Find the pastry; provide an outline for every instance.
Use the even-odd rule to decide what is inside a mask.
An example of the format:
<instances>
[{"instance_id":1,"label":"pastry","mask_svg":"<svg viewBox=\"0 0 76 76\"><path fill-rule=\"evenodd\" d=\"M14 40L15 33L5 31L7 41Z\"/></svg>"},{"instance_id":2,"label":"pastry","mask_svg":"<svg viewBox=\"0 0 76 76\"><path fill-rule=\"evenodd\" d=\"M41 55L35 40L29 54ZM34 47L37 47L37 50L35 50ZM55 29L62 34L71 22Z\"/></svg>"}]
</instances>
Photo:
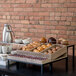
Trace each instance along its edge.
<instances>
[{"instance_id":1,"label":"pastry","mask_svg":"<svg viewBox=\"0 0 76 76\"><path fill-rule=\"evenodd\" d=\"M67 40L63 40L62 42L61 40L61 44L66 45L70 44L69 43Z\"/></svg>"},{"instance_id":2,"label":"pastry","mask_svg":"<svg viewBox=\"0 0 76 76\"><path fill-rule=\"evenodd\" d=\"M63 38L59 38L58 40L58 44L61 44L62 41L66 39Z\"/></svg>"},{"instance_id":3,"label":"pastry","mask_svg":"<svg viewBox=\"0 0 76 76\"><path fill-rule=\"evenodd\" d=\"M48 46L46 47L49 47L53 45L50 43L46 45Z\"/></svg>"},{"instance_id":4,"label":"pastry","mask_svg":"<svg viewBox=\"0 0 76 76\"><path fill-rule=\"evenodd\" d=\"M40 40L41 43L46 43L47 41L45 37L42 37Z\"/></svg>"},{"instance_id":5,"label":"pastry","mask_svg":"<svg viewBox=\"0 0 76 76\"><path fill-rule=\"evenodd\" d=\"M35 49L34 48L33 52L41 52L39 50Z\"/></svg>"},{"instance_id":6,"label":"pastry","mask_svg":"<svg viewBox=\"0 0 76 76\"><path fill-rule=\"evenodd\" d=\"M43 49L45 48L41 47L36 48L40 51L45 50Z\"/></svg>"},{"instance_id":7,"label":"pastry","mask_svg":"<svg viewBox=\"0 0 76 76\"><path fill-rule=\"evenodd\" d=\"M47 45L42 45L41 47L45 49L47 48Z\"/></svg>"},{"instance_id":8,"label":"pastry","mask_svg":"<svg viewBox=\"0 0 76 76\"><path fill-rule=\"evenodd\" d=\"M51 37L48 39L48 43L55 44L56 44L56 39L52 37Z\"/></svg>"}]
</instances>

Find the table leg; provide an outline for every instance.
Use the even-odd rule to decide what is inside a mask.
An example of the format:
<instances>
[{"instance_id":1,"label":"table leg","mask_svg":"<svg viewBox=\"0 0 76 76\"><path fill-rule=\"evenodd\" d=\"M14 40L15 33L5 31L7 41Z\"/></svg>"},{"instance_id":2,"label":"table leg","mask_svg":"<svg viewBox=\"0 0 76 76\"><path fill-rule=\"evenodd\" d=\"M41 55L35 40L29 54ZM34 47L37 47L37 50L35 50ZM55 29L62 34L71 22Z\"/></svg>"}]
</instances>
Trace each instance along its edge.
<instances>
[{"instance_id":1,"label":"table leg","mask_svg":"<svg viewBox=\"0 0 76 76\"><path fill-rule=\"evenodd\" d=\"M16 69L19 70L19 62L16 62Z\"/></svg>"},{"instance_id":2,"label":"table leg","mask_svg":"<svg viewBox=\"0 0 76 76\"><path fill-rule=\"evenodd\" d=\"M7 68L9 69L10 64L9 63L9 59L8 62Z\"/></svg>"},{"instance_id":3,"label":"table leg","mask_svg":"<svg viewBox=\"0 0 76 76\"><path fill-rule=\"evenodd\" d=\"M49 68L49 69L51 72L52 74L53 70L53 66L51 62Z\"/></svg>"},{"instance_id":4,"label":"table leg","mask_svg":"<svg viewBox=\"0 0 76 76\"><path fill-rule=\"evenodd\" d=\"M41 76L43 76L43 70L44 66L42 64L41 66Z\"/></svg>"},{"instance_id":5,"label":"table leg","mask_svg":"<svg viewBox=\"0 0 76 76\"><path fill-rule=\"evenodd\" d=\"M68 72L68 56L66 59L66 72Z\"/></svg>"},{"instance_id":6,"label":"table leg","mask_svg":"<svg viewBox=\"0 0 76 76\"><path fill-rule=\"evenodd\" d=\"M74 59L75 61L74 53L75 55L75 46L73 44L73 60L72 58L73 61L72 62L73 72L75 68L74 69L75 66L74 61L75 63Z\"/></svg>"}]
</instances>

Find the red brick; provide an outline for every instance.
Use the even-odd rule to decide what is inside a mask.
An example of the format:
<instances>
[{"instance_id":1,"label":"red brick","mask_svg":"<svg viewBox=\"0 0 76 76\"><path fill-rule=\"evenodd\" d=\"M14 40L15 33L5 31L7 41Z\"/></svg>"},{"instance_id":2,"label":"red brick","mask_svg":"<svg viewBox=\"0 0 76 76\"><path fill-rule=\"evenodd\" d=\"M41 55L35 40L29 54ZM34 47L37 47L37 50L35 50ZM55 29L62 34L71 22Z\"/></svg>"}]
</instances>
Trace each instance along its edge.
<instances>
[{"instance_id":1,"label":"red brick","mask_svg":"<svg viewBox=\"0 0 76 76\"><path fill-rule=\"evenodd\" d=\"M42 3L58 3L60 1L56 0L42 0Z\"/></svg>"},{"instance_id":2,"label":"red brick","mask_svg":"<svg viewBox=\"0 0 76 76\"><path fill-rule=\"evenodd\" d=\"M52 3L58 3L60 1L58 0L49 0L51 4Z\"/></svg>"},{"instance_id":3,"label":"red brick","mask_svg":"<svg viewBox=\"0 0 76 76\"><path fill-rule=\"evenodd\" d=\"M6 12L10 12L15 10L12 8L0 8L0 11Z\"/></svg>"},{"instance_id":4,"label":"red brick","mask_svg":"<svg viewBox=\"0 0 76 76\"><path fill-rule=\"evenodd\" d=\"M58 25L58 21L52 21L51 20L50 25Z\"/></svg>"},{"instance_id":5,"label":"red brick","mask_svg":"<svg viewBox=\"0 0 76 76\"><path fill-rule=\"evenodd\" d=\"M29 24L29 21L27 20L21 20L21 23L24 24Z\"/></svg>"},{"instance_id":6,"label":"red brick","mask_svg":"<svg viewBox=\"0 0 76 76\"><path fill-rule=\"evenodd\" d=\"M4 8L9 7L10 9L11 5L12 4L0 4L0 7L4 7L2 8L6 7Z\"/></svg>"},{"instance_id":7,"label":"red brick","mask_svg":"<svg viewBox=\"0 0 76 76\"><path fill-rule=\"evenodd\" d=\"M20 8L29 8L33 7L38 8L40 7L40 4L11 4L11 7Z\"/></svg>"},{"instance_id":8,"label":"red brick","mask_svg":"<svg viewBox=\"0 0 76 76\"><path fill-rule=\"evenodd\" d=\"M20 32L16 32L15 35L20 36L24 36L24 33Z\"/></svg>"},{"instance_id":9,"label":"red brick","mask_svg":"<svg viewBox=\"0 0 76 76\"><path fill-rule=\"evenodd\" d=\"M67 8L56 8L56 10L54 11L59 12L66 12L67 10Z\"/></svg>"},{"instance_id":10,"label":"red brick","mask_svg":"<svg viewBox=\"0 0 76 76\"><path fill-rule=\"evenodd\" d=\"M6 17L5 15L1 18L6 19L7 19L7 15Z\"/></svg>"},{"instance_id":11,"label":"red brick","mask_svg":"<svg viewBox=\"0 0 76 76\"><path fill-rule=\"evenodd\" d=\"M11 16L11 19L19 19L19 16Z\"/></svg>"},{"instance_id":12,"label":"red brick","mask_svg":"<svg viewBox=\"0 0 76 76\"><path fill-rule=\"evenodd\" d=\"M55 17L55 20L60 20L60 17Z\"/></svg>"},{"instance_id":13,"label":"red brick","mask_svg":"<svg viewBox=\"0 0 76 76\"><path fill-rule=\"evenodd\" d=\"M51 11L51 12L55 11L55 8L50 8L44 7L46 8L33 8L33 11L39 11L40 12L41 11L46 12L47 11Z\"/></svg>"},{"instance_id":14,"label":"red brick","mask_svg":"<svg viewBox=\"0 0 76 76\"><path fill-rule=\"evenodd\" d=\"M28 12L29 11L33 11L32 8L14 8L14 11L27 11Z\"/></svg>"},{"instance_id":15,"label":"red brick","mask_svg":"<svg viewBox=\"0 0 76 76\"><path fill-rule=\"evenodd\" d=\"M67 1L65 0L59 0L59 3L65 3Z\"/></svg>"},{"instance_id":16,"label":"red brick","mask_svg":"<svg viewBox=\"0 0 76 76\"><path fill-rule=\"evenodd\" d=\"M7 16L7 19L11 19L11 16Z\"/></svg>"},{"instance_id":17,"label":"red brick","mask_svg":"<svg viewBox=\"0 0 76 76\"><path fill-rule=\"evenodd\" d=\"M46 34L50 34L51 32L51 30L45 30L45 31Z\"/></svg>"},{"instance_id":18,"label":"red brick","mask_svg":"<svg viewBox=\"0 0 76 76\"><path fill-rule=\"evenodd\" d=\"M38 29L37 31L40 33L45 33L45 30L43 29Z\"/></svg>"},{"instance_id":19,"label":"red brick","mask_svg":"<svg viewBox=\"0 0 76 76\"><path fill-rule=\"evenodd\" d=\"M74 31L67 31L67 35L74 35Z\"/></svg>"},{"instance_id":20,"label":"red brick","mask_svg":"<svg viewBox=\"0 0 76 76\"><path fill-rule=\"evenodd\" d=\"M4 18L3 17L4 16L0 16L0 19ZM6 16L4 17L6 20Z\"/></svg>"},{"instance_id":21,"label":"red brick","mask_svg":"<svg viewBox=\"0 0 76 76\"><path fill-rule=\"evenodd\" d=\"M49 26L46 25L45 29L49 30L48 29L50 30L53 29L51 30L55 29L55 26L47 25Z\"/></svg>"},{"instance_id":22,"label":"red brick","mask_svg":"<svg viewBox=\"0 0 76 76\"><path fill-rule=\"evenodd\" d=\"M37 37L32 37L32 40L35 41L39 41L39 38Z\"/></svg>"},{"instance_id":23,"label":"red brick","mask_svg":"<svg viewBox=\"0 0 76 76\"><path fill-rule=\"evenodd\" d=\"M26 0L15 0L16 3L25 3Z\"/></svg>"},{"instance_id":24,"label":"red brick","mask_svg":"<svg viewBox=\"0 0 76 76\"><path fill-rule=\"evenodd\" d=\"M54 12L50 12L50 16L55 16L55 13Z\"/></svg>"},{"instance_id":25,"label":"red brick","mask_svg":"<svg viewBox=\"0 0 76 76\"><path fill-rule=\"evenodd\" d=\"M73 36L69 35L69 39L75 40L76 38L76 36Z\"/></svg>"},{"instance_id":26,"label":"red brick","mask_svg":"<svg viewBox=\"0 0 76 76\"><path fill-rule=\"evenodd\" d=\"M52 5L50 4L42 4L41 7L52 7Z\"/></svg>"},{"instance_id":27,"label":"red brick","mask_svg":"<svg viewBox=\"0 0 76 76\"><path fill-rule=\"evenodd\" d=\"M29 24L33 25L34 24L39 24L39 21L29 21Z\"/></svg>"},{"instance_id":28,"label":"red brick","mask_svg":"<svg viewBox=\"0 0 76 76\"><path fill-rule=\"evenodd\" d=\"M71 22L67 21L65 21L65 25L71 25Z\"/></svg>"},{"instance_id":29,"label":"red brick","mask_svg":"<svg viewBox=\"0 0 76 76\"><path fill-rule=\"evenodd\" d=\"M51 20L55 20L55 16L51 16L50 19Z\"/></svg>"},{"instance_id":30,"label":"red brick","mask_svg":"<svg viewBox=\"0 0 76 76\"><path fill-rule=\"evenodd\" d=\"M42 25L29 25L28 28L32 28L39 29L45 29L45 26L44 25L40 26Z\"/></svg>"},{"instance_id":31,"label":"red brick","mask_svg":"<svg viewBox=\"0 0 76 76\"><path fill-rule=\"evenodd\" d=\"M25 0L7 0L6 3L25 3Z\"/></svg>"},{"instance_id":32,"label":"red brick","mask_svg":"<svg viewBox=\"0 0 76 76\"><path fill-rule=\"evenodd\" d=\"M51 30L51 34L58 34L60 32L57 30Z\"/></svg>"},{"instance_id":33,"label":"red brick","mask_svg":"<svg viewBox=\"0 0 76 76\"><path fill-rule=\"evenodd\" d=\"M31 21L32 20L44 20L48 17L45 18L44 16L42 17L32 17Z\"/></svg>"},{"instance_id":34,"label":"red brick","mask_svg":"<svg viewBox=\"0 0 76 76\"><path fill-rule=\"evenodd\" d=\"M21 24L15 24L14 27L19 28L23 28L23 25Z\"/></svg>"},{"instance_id":35,"label":"red brick","mask_svg":"<svg viewBox=\"0 0 76 76\"><path fill-rule=\"evenodd\" d=\"M24 28L21 28L21 32L28 32L28 29Z\"/></svg>"},{"instance_id":36,"label":"red brick","mask_svg":"<svg viewBox=\"0 0 76 76\"><path fill-rule=\"evenodd\" d=\"M76 0L71 0L71 2L76 2Z\"/></svg>"},{"instance_id":37,"label":"red brick","mask_svg":"<svg viewBox=\"0 0 76 76\"><path fill-rule=\"evenodd\" d=\"M76 17L73 17L73 21L76 21Z\"/></svg>"},{"instance_id":38,"label":"red brick","mask_svg":"<svg viewBox=\"0 0 76 76\"><path fill-rule=\"evenodd\" d=\"M39 15L42 16L49 16L51 14L48 12L39 12Z\"/></svg>"},{"instance_id":39,"label":"red brick","mask_svg":"<svg viewBox=\"0 0 76 76\"><path fill-rule=\"evenodd\" d=\"M49 21L44 21L45 26L46 25L50 25L52 23Z\"/></svg>"},{"instance_id":40,"label":"red brick","mask_svg":"<svg viewBox=\"0 0 76 76\"><path fill-rule=\"evenodd\" d=\"M66 3L65 2L64 7L70 7L68 8L72 7L74 7L72 8L76 7L76 3L75 2L73 3L68 3L70 2Z\"/></svg>"},{"instance_id":41,"label":"red brick","mask_svg":"<svg viewBox=\"0 0 76 76\"><path fill-rule=\"evenodd\" d=\"M26 3L36 3L36 0L26 0Z\"/></svg>"},{"instance_id":42,"label":"red brick","mask_svg":"<svg viewBox=\"0 0 76 76\"><path fill-rule=\"evenodd\" d=\"M63 6L62 4L52 4L52 7L57 7L55 8L59 7L59 8Z\"/></svg>"},{"instance_id":43,"label":"red brick","mask_svg":"<svg viewBox=\"0 0 76 76\"><path fill-rule=\"evenodd\" d=\"M35 33L35 37L42 38L40 37L45 37L45 33Z\"/></svg>"},{"instance_id":44,"label":"red brick","mask_svg":"<svg viewBox=\"0 0 76 76\"><path fill-rule=\"evenodd\" d=\"M70 29L68 30L75 31L76 29L76 27L75 26L71 26L67 28Z\"/></svg>"},{"instance_id":45,"label":"red brick","mask_svg":"<svg viewBox=\"0 0 76 76\"><path fill-rule=\"evenodd\" d=\"M67 35L67 31L63 30L59 30L59 34L66 35Z\"/></svg>"},{"instance_id":46,"label":"red brick","mask_svg":"<svg viewBox=\"0 0 76 76\"><path fill-rule=\"evenodd\" d=\"M71 2L71 0L67 0L67 2Z\"/></svg>"},{"instance_id":47,"label":"red brick","mask_svg":"<svg viewBox=\"0 0 76 76\"><path fill-rule=\"evenodd\" d=\"M76 22L71 22L72 27L73 26L76 26Z\"/></svg>"},{"instance_id":48,"label":"red brick","mask_svg":"<svg viewBox=\"0 0 76 76\"><path fill-rule=\"evenodd\" d=\"M18 20L12 20L12 22L16 24L17 22L17 24L22 22Z\"/></svg>"},{"instance_id":49,"label":"red brick","mask_svg":"<svg viewBox=\"0 0 76 76\"><path fill-rule=\"evenodd\" d=\"M68 8L68 11L71 12L76 12L76 8Z\"/></svg>"},{"instance_id":50,"label":"red brick","mask_svg":"<svg viewBox=\"0 0 76 76\"><path fill-rule=\"evenodd\" d=\"M65 21L67 18L65 17L61 17L61 20ZM69 19L68 18L68 20L69 20Z\"/></svg>"},{"instance_id":51,"label":"red brick","mask_svg":"<svg viewBox=\"0 0 76 76\"><path fill-rule=\"evenodd\" d=\"M21 28L15 28L12 30L17 33L15 34L15 35L19 35L17 34L19 32L21 32ZM21 33L19 33L19 34L20 34Z\"/></svg>"},{"instance_id":52,"label":"red brick","mask_svg":"<svg viewBox=\"0 0 76 76\"><path fill-rule=\"evenodd\" d=\"M56 26L56 30L67 30L67 27L65 26Z\"/></svg>"},{"instance_id":53,"label":"red brick","mask_svg":"<svg viewBox=\"0 0 76 76\"><path fill-rule=\"evenodd\" d=\"M71 12L66 12L61 14L63 15L61 16L73 16L73 13Z\"/></svg>"},{"instance_id":54,"label":"red brick","mask_svg":"<svg viewBox=\"0 0 76 76\"><path fill-rule=\"evenodd\" d=\"M20 20L24 20L25 18L25 16L19 16L19 17Z\"/></svg>"},{"instance_id":55,"label":"red brick","mask_svg":"<svg viewBox=\"0 0 76 76\"><path fill-rule=\"evenodd\" d=\"M29 29L29 32L35 32L36 34L37 30L38 29Z\"/></svg>"},{"instance_id":56,"label":"red brick","mask_svg":"<svg viewBox=\"0 0 76 76\"><path fill-rule=\"evenodd\" d=\"M68 36L66 35L57 35L57 38L63 38L68 39Z\"/></svg>"},{"instance_id":57,"label":"red brick","mask_svg":"<svg viewBox=\"0 0 76 76\"><path fill-rule=\"evenodd\" d=\"M46 38L48 39L48 38L52 37L56 38L58 36L55 34L46 34Z\"/></svg>"},{"instance_id":58,"label":"red brick","mask_svg":"<svg viewBox=\"0 0 76 76\"><path fill-rule=\"evenodd\" d=\"M36 35L33 33L24 33L24 36L30 37L34 37Z\"/></svg>"},{"instance_id":59,"label":"red brick","mask_svg":"<svg viewBox=\"0 0 76 76\"><path fill-rule=\"evenodd\" d=\"M59 25L65 25L65 21L59 21Z\"/></svg>"},{"instance_id":60,"label":"red brick","mask_svg":"<svg viewBox=\"0 0 76 76\"><path fill-rule=\"evenodd\" d=\"M55 16L61 16L63 14L60 12L55 12L55 14L54 12Z\"/></svg>"},{"instance_id":61,"label":"red brick","mask_svg":"<svg viewBox=\"0 0 76 76\"><path fill-rule=\"evenodd\" d=\"M67 21L72 21L72 17L67 17Z\"/></svg>"},{"instance_id":62,"label":"red brick","mask_svg":"<svg viewBox=\"0 0 76 76\"><path fill-rule=\"evenodd\" d=\"M5 0L0 0L0 3L5 3Z\"/></svg>"}]
</instances>

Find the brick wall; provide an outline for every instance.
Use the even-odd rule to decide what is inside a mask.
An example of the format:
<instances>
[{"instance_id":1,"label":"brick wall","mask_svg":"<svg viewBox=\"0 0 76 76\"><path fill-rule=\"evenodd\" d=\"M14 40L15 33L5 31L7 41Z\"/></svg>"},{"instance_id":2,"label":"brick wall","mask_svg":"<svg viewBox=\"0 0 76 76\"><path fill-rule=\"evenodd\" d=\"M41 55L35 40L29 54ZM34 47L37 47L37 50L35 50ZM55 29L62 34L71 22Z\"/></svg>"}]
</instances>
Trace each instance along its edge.
<instances>
[{"instance_id":1,"label":"brick wall","mask_svg":"<svg viewBox=\"0 0 76 76\"><path fill-rule=\"evenodd\" d=\"M13 30L15 33L16 37L23 38L30 37L34 40L37 40L43 36L45 36L47 38L51 36L55 37L56 38L61 38L59 37L68 38L70 42L70 43L75 44L76 44L76 0L0 0L0 40L2 37L1 38L2 34L3 26L5 23L11 24L13 28Z\"/></svg>"}]
</instances>

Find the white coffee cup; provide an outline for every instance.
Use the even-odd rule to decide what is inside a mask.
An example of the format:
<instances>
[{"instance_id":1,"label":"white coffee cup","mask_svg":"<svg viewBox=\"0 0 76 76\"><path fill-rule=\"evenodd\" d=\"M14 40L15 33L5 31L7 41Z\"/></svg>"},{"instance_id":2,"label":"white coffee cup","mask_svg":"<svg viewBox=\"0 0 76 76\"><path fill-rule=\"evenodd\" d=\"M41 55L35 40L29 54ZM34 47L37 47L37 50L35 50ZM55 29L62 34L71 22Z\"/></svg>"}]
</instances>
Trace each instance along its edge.
<instances>
[{"instance_id":1,"label":"white coffee cup","mask_svg":"<svg viewBox=\"0 0 76 76\"><path fill-rule=\"evenodd\" d=\"M11 52L12 50L12 45L9 45L8 48L8 52Z\"/></svg>"},{"instance_id":2,"label":"white coffee cup","mask_svg":"<svg viewBox=\"0 0 76 76\"><path fill-rule=\"evenodd\" d=\"M8 52L8 46L2 46L2 52L3 54L7 54Z\"/></svg>"}]
</instances>

